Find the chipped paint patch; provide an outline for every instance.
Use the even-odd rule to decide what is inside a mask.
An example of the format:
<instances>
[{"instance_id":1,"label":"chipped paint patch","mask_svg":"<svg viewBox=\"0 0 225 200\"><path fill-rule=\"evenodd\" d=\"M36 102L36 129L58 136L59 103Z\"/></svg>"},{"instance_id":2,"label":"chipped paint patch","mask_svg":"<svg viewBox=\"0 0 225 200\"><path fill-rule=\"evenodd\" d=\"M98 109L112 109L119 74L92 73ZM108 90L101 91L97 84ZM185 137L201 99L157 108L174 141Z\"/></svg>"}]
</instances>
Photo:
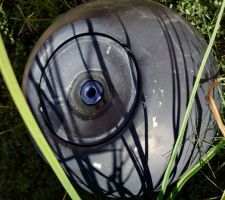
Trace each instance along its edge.
<instances>
[{"instance_id":1,"label":"chipped paint patch","mask_svg":"<svg viewBox=\"0 0 225 200\"><path fill-rule=\"evenodd\" d=\"M93 168L94 167L98 169L101 169L102 168L102 164L100 163L98 163L94 162L93 164Z\"/></svg>"},{"instance_id":2,"label":"chipped paint patch","mask_svg":"<svg viewBox=\"0 0 225 200\"><path fill-rule=\"evenodd\" d=\"M159 100L157 107L158 108L162 106L162 102L160 101Z\"/></svg>"},{"instance_id":3,"label":"chipped paint patch","mask_svg":"<svg viewBox=\"0 0 225 200\"><path fill-rule=\"evenodd\" d=\"M155 89L152 90L153 94L155 94Z\"/></svg>"},{"instance_id":4,"label":"chipped paint patch","mask_svg":"<svg viewBox=\"0 0 225 200\"><path fill-rule=\"evenodd\" d=\"M158 148L160 147L160 144L157 138L153 135L153 136L150 137L148 141L149 141L149 152L152 153L156 153L156 155L159 150Z\"/></svg>"},{"instance_id":5,"label":"chipped paint patch","mask_svg":"<svg viewBox=\"0 0 225 200\"><path fill-rule=\"evenodd\" d=\"M107 49L106 54L108 55L110 53L111 47L110 45Z\"/></svg>"},{"instance_id":6,"label":"chipped paint patch","mask_svg":"<svg viewBox=\"0 0 225 200\"><path fill-rule=\"evenodd\" d=\"M162 97L164 97L164 90L162 89L158 89L161 93Z\"/></svg>"},{"instance_id":7,"label":"chipped paint patch","mask_svg":"<svg viewBox=\"0 0 225 200\"><path fill-rule=\"evenodd\" d=\"M154 80L154 83L157 83L157 80Z\"/></svg>"},{"instance_id":8,"label":"chipped paint patch","mask_svg":"<svg viewBox=\"0 0 225 200\"><path fill-rule=\"evenodd\" d=\"M154 124L152 124L153 128L159 127L158 126L157 117L153 117L152 119L152 123Z\"/></svg>"}]
</instances>

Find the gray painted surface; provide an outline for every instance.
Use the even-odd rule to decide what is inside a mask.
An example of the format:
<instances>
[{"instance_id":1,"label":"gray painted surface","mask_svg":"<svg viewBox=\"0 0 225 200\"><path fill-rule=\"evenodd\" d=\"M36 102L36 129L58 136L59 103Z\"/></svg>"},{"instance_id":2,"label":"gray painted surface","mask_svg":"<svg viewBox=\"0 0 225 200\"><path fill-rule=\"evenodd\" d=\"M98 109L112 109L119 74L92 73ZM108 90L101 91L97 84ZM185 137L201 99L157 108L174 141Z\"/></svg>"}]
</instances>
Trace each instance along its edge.
<instances>
[{"instance_id":1,"label":"gray painted surface","mask_svg":"<svg viewBox=\"0 0 225 200\"><path fill-rule=\"evenodd\" d=\"M190 95L200 63L207 45L205 41L199 35L185 20L162 5L152 2L124 1L98 1L88 3L71 10L66 14L58 19L43 35L33 50L26 66L23 83L23 90L29 104L46 138L58 157L69 177L85 189L93 193L97 193L111 197L131 197L158 190L183 118ZM40 100L40 87L45 94L50 106L66 104L69 91L73 79L78 76L77 72L85 63L89 63L92 70L100 71L104 74L104 68L101 61L108 62L107 66L111 73L110 80L121 80L115 82L114 88L125 100L123 105L130 111L130 115L126 116L124 111L116 114L121 105L117 103L109 116L99 126L95 126L95 122L99 117L87 119L90 123L87 130L78 123L74 123L70 120L77 114L65 108L63 117L53 113L50 120L54 129L50 130L46 124L45 115ZM195 164L199 159L206 152L215 133L213 119L206 101L206 93L212 80L210 79L218 72L212 55L208 62L197 94L183 142L171 178L171 182L175 181L183 172ZM80 38L89 37L89 46L94 41L93 37L107 37L106 43L99 48L85 47L80 43L84 51L79 51L78 46L73 43L79 34L89 34ZM113 126L122 119L126 122L122 129L114 128L110 137L98 143L98 137L103 134L104 127ZM78 145L74 144L73 137L67 136L74 133L79 141L78 131L81 137L89 137L89 142L93 140L96 144ZM71 122L69 135L65 130L61 135L56 132L63 129L67 122ZM50 57L58 47L58 56L63 59L58 63L57 56ZM121 57L125 57L125 64L115 66L113 62L122 63ZM61 87L63 95L59 95L54 99L53 97ZM121 48L120 55L113 53L116 48ZM108 45L109 38L115 39L112 46ZM108 111L113 104L110 100L108 107L103 113ZM88 128L93 133L99 135L88 135ZM130 72L124 72L127 76L121 76L123 69ZM214 94L214 98L218 99L217 90ZM74 45L71 52L66 50L70 48ZM139 79L142 85L139 89ZM98 36L98 32L105 35ZM64 41L72 39L70 43ZM136 109L131 106L132 101ZM48 75L42 76L46 71ZM97 65L91 65L95 61ZM45 82L40 81L43 77ZM54 75L50 77L51 71ZM111 123L115 119L115 124ZM125 94L129 94L127 98Z\"/></svg>"}]
</instances>

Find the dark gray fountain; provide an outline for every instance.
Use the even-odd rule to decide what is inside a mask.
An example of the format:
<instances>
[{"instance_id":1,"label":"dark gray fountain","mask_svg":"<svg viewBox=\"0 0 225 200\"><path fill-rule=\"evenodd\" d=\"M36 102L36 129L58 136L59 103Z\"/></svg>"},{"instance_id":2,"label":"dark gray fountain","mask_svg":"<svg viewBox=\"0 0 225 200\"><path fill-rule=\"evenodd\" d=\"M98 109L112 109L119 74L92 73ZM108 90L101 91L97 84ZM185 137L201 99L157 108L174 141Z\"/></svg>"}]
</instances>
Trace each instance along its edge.
<instances>
[{"instance_id":1,"label":"dark gray fountain","mask_svg":"<svg viewBox=\"0 0 225 200\"><path fill-rule=\"evenodd\" d=\"M132 197L155 191L160 188L161 182L187 106L199 66L207 45L203 38L182 18L167 8L155 2L123 0L122 1L106 0L89 2L69 11L52 24L41 37L34 48L28 60L23 77L23 91L29 105L45 137L49 143L70 179L89 192L109 197ZM174 182L186 170L195 164L208 149L215 133L213 119L206 100L206 93L213 78L218 72L212 55L208 62L197 93L182 146L177 158L171 177L170 182ZM213 98L218 99L218 94L215 90Z\"/></svg>"}]
</instances>

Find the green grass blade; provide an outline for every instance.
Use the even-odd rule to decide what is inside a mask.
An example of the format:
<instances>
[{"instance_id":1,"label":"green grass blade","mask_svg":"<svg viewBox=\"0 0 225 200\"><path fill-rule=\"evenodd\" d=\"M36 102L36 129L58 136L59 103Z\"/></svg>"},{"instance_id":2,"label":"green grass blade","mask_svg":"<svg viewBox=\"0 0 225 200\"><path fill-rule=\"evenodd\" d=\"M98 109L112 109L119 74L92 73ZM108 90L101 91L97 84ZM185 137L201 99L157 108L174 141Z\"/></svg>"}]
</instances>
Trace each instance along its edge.
<instances>
[{"instance_id":1,"label":"green grass blade","mask_svg":"<svg viewBox=\"0 0 225 200\"><path fill-rule=\"evenodd\" d=\"M8 129L4 131L0 132L0 136L6 133L10 132L14 130L14 128L10 128L12 129Z\"/></svg>"},{"instance_id":2,"label":"green grass blade","mask_svg":"<svg viewBox=\"0 0 225 200\"><path fill-rule=\"evenodd\" d=\"M16 109L14 107L4 106L0 105L0 110L3 109Z\"/></svg>"},{"instance_id":3,"label":"green grass blade","mask_svg":"<svg viewBox=\"0 0 225 200\"><path fill-rule=\"evenodd\" d=\"M70 197L74 200L79 200L80 198L78 194L76 192L73 186L66 175L61 166L47 142L41 132L28 106L20 88L17 81L11 66L1 35L0 38L0 71L4 79L13 100L18 110L28 129L30 133L48 162L51 167L60 181Z\"/></svg>"},{"instance_id":4,"label":"green grass blade","mask_svg":"<svg viewBox=\"0 0 225 200\"><path fill-rule=\"evenodd\" d=\"M225 140L221 140L217 145L210 149L210 151L206 154L204 156L197 164L181 176L179 180L176 184L176 185L172 191L169 195L168 200L170 199L174 199L177 195L178 193L187 181L195 174L208 162L225 146Z\"/></svg>"},{"instance_id":5,"label":"green grass blade","mask_svg":"<svg viewBox=\"0 0 225 200\"><path fill-rule=\"evenodd\" d=\"M225 200L225 190L221 198L221 200Z\"/></svg>"},{"instance_id":6,"label":"green grass blade","mask_svg":"<svg viewBox=\"0 0 225 200\"><path fill-rule=\"evenodd\" d=\"M16 129L21 127L23 125L21 124L20 124L16 126L1 132L0 131L0 136L6 133L8 133L15 130Z\"/></svg>"},{"instance_id":7,"label":"green grass blade","mask_svg":"<svg viewBox=\"0 0 225 200\"><path fill-rule=\"evenodd\" d=\"M216 35L219 28L221 19L224 11L225 4L225 0L223 0L223 2L220 9L214 30L204 56L199 69L196 80L194 84L188 105L181 126L177 140L175 144L167 167L163 178L161 189L157 198L158 200L162 200L168 185L170 175L175 163L176 156L180 146L183 140L184 133L186 128L189 117L192 107L195 97L199 84L200 80L210 53L215 40Z\"/></svg>"},{"instance_id":8,"label":"green grass blade","mask_svg":"<svg viewBox=\"0 0 225 200\"><path fill-rule=\"evenodd\" d=\"M8 112L13 111L16 109L15 107L3 106L0 105L0 113L4 112Z\"/></svg>"}]
</instances>

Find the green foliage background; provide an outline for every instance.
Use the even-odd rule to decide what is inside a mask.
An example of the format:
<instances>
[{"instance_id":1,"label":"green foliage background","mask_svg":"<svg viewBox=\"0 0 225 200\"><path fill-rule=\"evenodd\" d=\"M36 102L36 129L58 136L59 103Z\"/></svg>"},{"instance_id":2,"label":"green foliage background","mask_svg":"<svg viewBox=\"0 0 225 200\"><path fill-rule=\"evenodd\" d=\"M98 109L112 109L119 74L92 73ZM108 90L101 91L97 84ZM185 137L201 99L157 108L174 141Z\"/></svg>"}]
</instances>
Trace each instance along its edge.
<instances>
[{"instance_id":1,"label":"green foliage background","mask_svg":"<svg viewBox=\"0 0 225 200\"><path fill-rule=\"evenodd\" d=\"M63 199L65 192L54 174L46 163L40 158L29 137L22 121L14 106L1 77L0 79L0 200L51 199ZM16 1L12 0L0 0L0 30L7 48L11 62L19 82L21 83L24 67L30 52L40 36L58 15L65 12L70 8L85 2L73 0L30 0L32 1L20 0ZM225 187L225 150L222 150L214 159L195 176L186 185L180 193L177 199L219 199ZM202 35L208 40L215 24L218 11L221 4L222 0L213 1L213 0L180 0L175 1L169 0L157 0L179 13L195 26ZM224 75L225 65L225 16L224 16L214 49L218 64L222 75ZM77 187L82 199L99 199ZM224 107L222 113L224 119Z\"/></svg>"}]
</instances>

